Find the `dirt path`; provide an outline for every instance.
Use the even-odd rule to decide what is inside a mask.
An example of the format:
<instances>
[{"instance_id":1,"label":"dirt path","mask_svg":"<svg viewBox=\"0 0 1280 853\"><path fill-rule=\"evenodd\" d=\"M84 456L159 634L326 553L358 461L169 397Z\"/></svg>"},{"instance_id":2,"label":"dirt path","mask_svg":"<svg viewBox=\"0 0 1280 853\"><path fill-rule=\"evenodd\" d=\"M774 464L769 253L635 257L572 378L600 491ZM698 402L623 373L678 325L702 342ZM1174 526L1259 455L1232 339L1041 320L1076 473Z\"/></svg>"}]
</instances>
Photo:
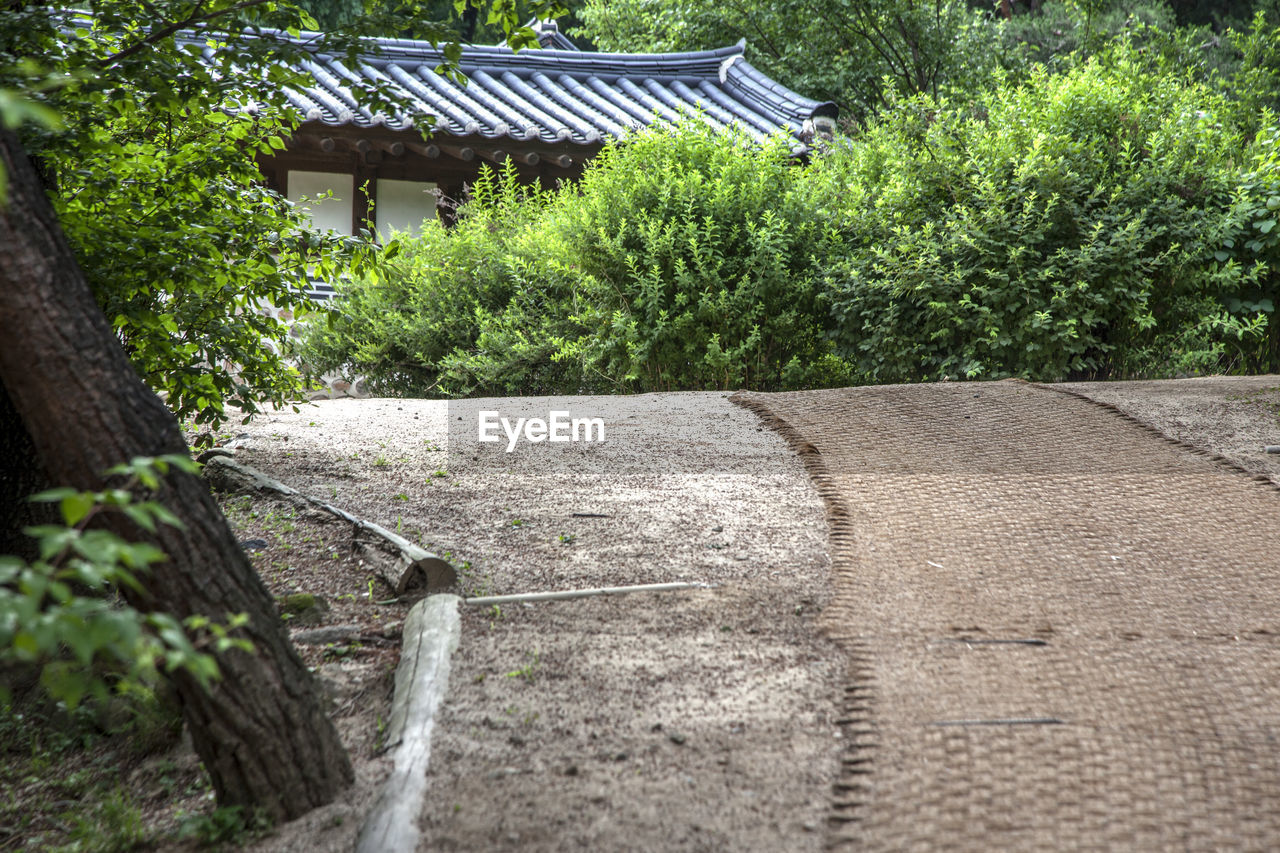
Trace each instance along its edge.
<instances>
[{"instance_id":1,"label":"dirt path","mask_svg":"<svg viewBox=\"0 0 1280 853\"><path fill-rule=\"evenodd\" d=\"M425 849L483 851L818 850L823 843L830 793L838 771L836 704L841 662L838 650L814 628L830 590L823 506L802 465L781 439L721 393L625 397L475 400L450 403L413 400L339 400L260 418L245 428L236 456L310 494L403 533L465 564L463 594L504 594L675 581L708 583L708 589L463 610L462 637L433 741L428 798L421 822ZM478 412L494 409L506 417L547 417L552 409L604 418L607 438L602 444L519 444L513 452L477 442ZM346 815L339 829L326 829L322 814L308 826L282 828L262 849L308 851L348 849L359 816Z\"/></svg>"},{"instance_id":2,"label":"dirt path","mask_svg":"<svg viewBox=\"0 0 1280 853\"><path fill-rule=\"evenodd\" d=\"M753 397L789 421L793 448L722 394L463 401L343 400L260 418L245 429L236 455L292 484L465 562L464 594L508 593L630 583L701 581L712 589L469 611L434 749L424 833L428 850L652 850L975 849L1260 849L1280 847L1280 819L1271 807L1280 789L1279 493L1164 436L1206 447L1257 474L1280 480L1280 457L1262 449L1280 442L1280 377L1068 385L1159 429L1158 435L1093 402L1017 383L869 388ZM511 455L473 440L479 410L541 417L555 407L606 418L609 440L601 446L521 445ZM346 850L380 772L377 760L360 751L362 785L336 807L279 829L259 850ZM364 741L373 741L381 702L367 707Z\"/></svg>"},{"instance_id":3,"label":"dirt path","mask_svg":"<svg viewBox=\"0 0 1280 853\"><path fill-rule=\"evenodd\" d=\"M749 397L754 408L772 416L806 461L827 503L832 528L834 596L822 624L846 649L843 774L838 783L830 846L863 849L1276 849L1280 840L1280 564L1280 491L1239 470L1179 445L1096 403L1028 384L1008 383L869 388ZM1154 421L1171 416L1149 397L1135 407Z\"/></svg>"}]
</instances>

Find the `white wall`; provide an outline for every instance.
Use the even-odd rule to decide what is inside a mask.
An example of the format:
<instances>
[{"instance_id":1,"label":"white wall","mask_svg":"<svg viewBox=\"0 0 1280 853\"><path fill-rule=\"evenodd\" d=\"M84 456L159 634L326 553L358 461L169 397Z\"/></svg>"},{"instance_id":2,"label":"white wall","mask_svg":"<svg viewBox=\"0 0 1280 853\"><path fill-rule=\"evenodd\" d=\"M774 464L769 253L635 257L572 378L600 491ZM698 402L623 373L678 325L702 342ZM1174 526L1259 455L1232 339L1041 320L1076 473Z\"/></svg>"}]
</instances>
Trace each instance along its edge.
<instances>
[{"instance_id":1,"label":"white wall","mask_svg":"<svg viewBox=\"0 0 1280 853\"><path fill-rule=\"evenodd\" d=\"M313 224L319 231L331 230L347 235L352 235L354 187L354 177L349 174L290 170L288 174L287 198L296 203L304 196L313 199L325 192L332 191L334 198L306 202L301 208L309 213Z\"/></svg>"},{"instance_id":2,"label":"white wall","mask_svg":"<svg viewBox=\"0 0 1280 853\"><path fill-rule=\"evenodd\" d=\"M376 200L374 211L379 238L384 242L390 239L392 230L406 231L412 234L420 233L424 219L436 219L436 198L432 191L436 188L436 183L399 180L377 179Z\"/></svg>"}]
</instances>

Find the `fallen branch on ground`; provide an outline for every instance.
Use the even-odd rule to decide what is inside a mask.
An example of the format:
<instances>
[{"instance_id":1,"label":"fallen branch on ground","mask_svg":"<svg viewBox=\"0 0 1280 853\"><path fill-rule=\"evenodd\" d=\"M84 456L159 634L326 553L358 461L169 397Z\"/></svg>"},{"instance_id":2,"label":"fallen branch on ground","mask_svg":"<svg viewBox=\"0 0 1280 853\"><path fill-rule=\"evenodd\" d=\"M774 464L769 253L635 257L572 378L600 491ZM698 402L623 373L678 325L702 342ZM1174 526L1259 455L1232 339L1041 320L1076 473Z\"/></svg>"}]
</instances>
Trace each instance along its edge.
<instances>
[{"instance_id":1,"label":"fallen branch on ground","mask_svg":"<svg viewBox=\"0 0 1280 853\"><path fill-rule=\"evenodd\" d=\"M353 539L363 533L369 535L379 550L390 553L395 560L393 572L389 575L375 568L387 584L400 596L416 591L427 593L452 586L457 580L456 571L450 563L377 524L364 520L320 500L307 496L259 471L218 453L204 458L204 477L215 489L235 493L269 493L299 507L320 509L353 525ZM367 545L357 539L357 546Z\"/></svg>"},{"instance_id":2,"label":"fallen branch on ground","mask_svg":"<svg viewBox=\"0 0 1280 853\"><path fill-rule=\"evenodd\" d=\"M487 606L498 604L572 599L604 595L611 595L641 592L656 592L703 588L711 588L710 584L687 582L666 583L600 588L477 597L463 599L464 603L474 606Z\"/></svg>"}]
</instances>

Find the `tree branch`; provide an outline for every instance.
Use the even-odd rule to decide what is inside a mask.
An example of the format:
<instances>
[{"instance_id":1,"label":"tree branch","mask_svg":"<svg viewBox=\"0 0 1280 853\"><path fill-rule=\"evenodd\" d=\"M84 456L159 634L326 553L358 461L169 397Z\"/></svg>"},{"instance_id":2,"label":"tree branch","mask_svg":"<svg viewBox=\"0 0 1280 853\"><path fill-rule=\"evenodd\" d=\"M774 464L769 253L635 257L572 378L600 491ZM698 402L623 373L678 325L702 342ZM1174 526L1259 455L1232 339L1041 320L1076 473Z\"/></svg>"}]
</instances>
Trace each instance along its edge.
<instances>
[{"instance_id":1,"label":"tree branch","mask_svg":"<svg viewBox=\"0 0 1280 853\"><path fill-rule=\"evenodd\" d=\"M897 52L887 34L876 23L866 9L860 7L850 15L859 23L851 22L848 29L868 43L886 64L894 75L905 79L909 86L912 82L910 78L909 63ZM825 22L834 28L839 28L839 24L828 17L819 13Z\"/></svg>"},{"instance_id":2,"label":"tree branch","mask_svg":"<svg viewBox=\"0 0 1280 853\"><path fill-rule=\"evenodd\" d=\"M273 2L275 0L242 0L242 2L205 14L199 14L204 3L198 3L191 15L179 21L172 22L158 29L153 29L144 38L124 49L105 57L93 66L98 71L104 70L113 64L158 42L196 24L209 22L225 15Z\"/></svg>"},{"instance_id":3,"label":"tree branch","mask_svg":"<svg viewBox=\"0 0 1280 853\"><path fill-rule=\"evenodd\" d=\"M759 22L761 16L752 9L744 9L741 3L728 2L727 5L749 24L763 43L767 51L775 58L781 58L782 54L762 28Z\"/></svg>"}]
</instances>

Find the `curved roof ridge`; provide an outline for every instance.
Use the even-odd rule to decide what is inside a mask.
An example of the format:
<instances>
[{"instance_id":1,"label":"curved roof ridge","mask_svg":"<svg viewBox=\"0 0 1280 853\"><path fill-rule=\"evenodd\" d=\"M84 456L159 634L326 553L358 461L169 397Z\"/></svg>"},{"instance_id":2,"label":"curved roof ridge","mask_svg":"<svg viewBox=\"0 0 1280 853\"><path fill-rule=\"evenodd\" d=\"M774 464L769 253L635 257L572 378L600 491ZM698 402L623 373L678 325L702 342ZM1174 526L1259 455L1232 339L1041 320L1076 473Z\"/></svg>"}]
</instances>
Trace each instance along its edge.
<instances>
[{"instance_id":1,"label":"curved roof ridge","mask_svg":"<svg viewBox=\"0 0 1280 853\"><path fill-rule=\"evenodd\" d=\"M830 101L820 101L804 96L766 76L744 58L727 65L723 81L726 87L731 87L744 94L746 99L758 104L765 105L776 102L776 97L791 101L799 111L807 111L812 115L835 115L838 109L835 103Z\"/></svg>"},{"instance_id":2,"label":"curved roof ridge","mask_svg":"<svg viewBox=\"0 0 1280 853\"><path fill-rule=\"evenodd\" d=\"M655 121L702 120L716 127L740 124L754 135L771 128L789 128L802 150L813 137L814 117L837 115L836 105L807 98L761 73L744 59L744 42L711 50L653 54L600 53L550 48L527 48L517 53L504 46L464 46L458 65L474 85L463 87L433 70L444 61L444 51L425 40L366 38L367 49L348 67L345 56L332 56L308 46L322 35L305 31L294 37L280 31L264 31L263 36L289 41L305 49L308 57L294 66L311 81L292 88L290 99L308 119L330 126L397 127L421 124L424 114L445 119L435 130L451 135L569 142L587 146ZM359 101L360 82L388 83L406 97L403 116L372 115Z\"/></svg>"},{"instance_id":3,"label":"curved roof ridge","mask_svg":"<svg viewBox=\"0 0 1280 853\"><path fill-rule=\"evenodd\" d=\"M606 53L541 48L527 48L515 53L510 48L498 46L465 46L458 64L464 68L470 66L573 69L611 76L658 73L663 76L698 75L715 72L726 57L742 54L736 45L712 50L677 53L650 54ZM369 58L375 64L380 60L396 61L411 57L423 62L433 59L443 61L443 52L433 48L426 41L405 46L388 44L382 40L376 40L378 52Z\"/></svg>"},{"instance_id":4,"label":"curved roof ridge","mask_svg":"<svg viewBox=\"0 0 1280 853\"><path fill-rule=\"evenodd\" d=\"M522 65L526 61L538 64L551 62L583 67L615 66L620 69L631 70L641 67L679 67L705 64L718 66L726 57L743 54L744 46L740 43L724 47L695 51L650 53L603 52L541 47L524 49L516 52L506 45L463 45L460 65L477 64L474 60L481 60L486 64L506 60ZM388 61L404 62L411 59L423 63L433 58L438 62L444 59L443 49L427 40L385 37L367 37L360 40L374 49L363 60L372 64ZM304 46L324 37L325 33L302 30L295 38L284 31L264 28L260 31L263 35ZM331 58L329 54L316 51L317 56L326 59Z\"/></svg>"}]
</instances>

